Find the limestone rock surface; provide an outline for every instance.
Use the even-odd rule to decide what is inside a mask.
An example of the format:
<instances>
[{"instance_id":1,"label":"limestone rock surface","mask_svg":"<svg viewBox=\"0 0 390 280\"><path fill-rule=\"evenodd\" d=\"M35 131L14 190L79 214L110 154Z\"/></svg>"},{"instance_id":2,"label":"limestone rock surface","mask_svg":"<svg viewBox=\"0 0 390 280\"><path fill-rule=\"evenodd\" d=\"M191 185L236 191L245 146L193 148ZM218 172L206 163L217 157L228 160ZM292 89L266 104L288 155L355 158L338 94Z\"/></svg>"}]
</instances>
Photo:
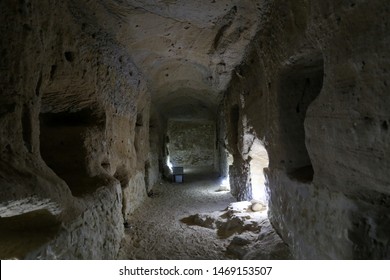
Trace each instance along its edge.
<instances>
[{"instance_id":1,"label":"limestone rock surface","mask_svg":"<svg viewBox=\"0 0 390 280\"><path fill-rule=\"evenodd\" d=\"M389 42L389 3L385 1L276 1L264 6L264 20L243 61L235 70L223 101L224 118L227 137L227 148L234 159L230 172L230 182L234 197L247 199L253 188L250 178L251 166L248 149L254 136L261 141L269 157L269 165L264 171L264 180L267 191L270 221L280 235L289 245L295 258L304 259L388 259L390 250L389 233L389 146L388 121L390 117L388 87L389 50L386 46Z\"/></svg>"}]
</instances>

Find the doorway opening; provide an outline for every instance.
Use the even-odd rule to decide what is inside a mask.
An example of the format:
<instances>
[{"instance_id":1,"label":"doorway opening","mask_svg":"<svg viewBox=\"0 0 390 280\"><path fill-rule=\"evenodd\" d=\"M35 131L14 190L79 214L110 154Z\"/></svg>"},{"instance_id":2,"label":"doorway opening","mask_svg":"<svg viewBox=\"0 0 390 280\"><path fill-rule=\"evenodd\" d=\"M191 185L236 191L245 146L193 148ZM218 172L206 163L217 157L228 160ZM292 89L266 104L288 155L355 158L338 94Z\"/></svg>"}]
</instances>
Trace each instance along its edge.
<instances>
[{"instance_id":1,"label":"doorway opening","mask_svg":"<svg viewBox=\"0 0 390 280\"><path fill-rule=\"evenodd\" d=\"M263 143L256 137L251 148L250 155L251 159L250 164L250 170L252 189L252 198L257 201L261 202L262 204L267 205L268 203L268 199L266 195L265 187L266 181L264 174L264 169L268 168L269 163L269 159L267 151L265 148Z\"/></svg>"},{"instance_id":2,"label":"doorway opening","mask_svg":"<svg viewBox=\"0 0 390 280\"><path fill-rule=\"evenodd\" d=\"M280 88L278 97L280 122L280 144L281 150L280 165L284 167L291 179L297 180L303 182L312 182L314 173L310 157L306 147L305 140L306 141L304 123L307 110L311 103L314 101L321 91L323 83L324 69L324 63L321 55L317 53L306 57L284 71L281 76L280 83Z\"/></svg>"},{"instance_id":3,"label":"doorway opening","mask_svg":"<svg viewBox=\"0 0 390 280\"><path fill-rule=\"evenodd\" d=\"M89 130L93 127L102 125L104 119L93 114L91 110L86 109L76 112L40 113L40 150L42 158L46 163L59 177L65 181L70 189L73 196L83 196L84 194L94 192L99 186L99 180L89 175L86 160L88 158L87 154L87 150L85 146L85 140Z\"/></svg>"}]
</instances>

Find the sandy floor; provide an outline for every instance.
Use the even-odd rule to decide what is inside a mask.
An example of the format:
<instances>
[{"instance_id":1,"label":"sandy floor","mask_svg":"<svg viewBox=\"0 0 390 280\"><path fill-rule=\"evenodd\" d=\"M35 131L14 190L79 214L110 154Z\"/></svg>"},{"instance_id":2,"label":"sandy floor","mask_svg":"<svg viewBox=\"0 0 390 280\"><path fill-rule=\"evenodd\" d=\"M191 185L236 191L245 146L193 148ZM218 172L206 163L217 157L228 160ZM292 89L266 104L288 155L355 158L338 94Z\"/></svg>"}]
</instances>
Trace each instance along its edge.
<instances>
[{"instance_id":1,"label":"sandy floor","mask_svg":"<svg viewBox=\"0 0 390 280\"><path fill-rule=\"evenodd\" d=\"M179 220L197 213L209 213L226 209L234 200L230 193L218 191L220 187L219 180L215 174L204 175L186 174L184 183L162 183L155 187L155 195L147 200L134 214L129 222L130 227L126 231L119 256L119 259L230 259L225 253L226 249L231 242L234 236L222 239L218 237L216 230L199 226L186 224Z\"/></svg>"}]
</instances>

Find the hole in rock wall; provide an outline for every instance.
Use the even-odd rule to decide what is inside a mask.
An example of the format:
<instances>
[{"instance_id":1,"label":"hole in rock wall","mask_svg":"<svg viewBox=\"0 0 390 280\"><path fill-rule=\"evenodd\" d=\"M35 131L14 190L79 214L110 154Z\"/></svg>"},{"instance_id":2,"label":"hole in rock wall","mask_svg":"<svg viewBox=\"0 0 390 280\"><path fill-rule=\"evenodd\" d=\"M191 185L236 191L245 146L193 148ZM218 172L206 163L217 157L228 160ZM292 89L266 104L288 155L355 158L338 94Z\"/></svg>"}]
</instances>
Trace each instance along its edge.
<instances>
[{"instance_id":1,"label":"hole in rock wall","mask_svg":"<svg viewBox=\"0 0 390 280\"><path fill-rule=\"evenodd\" d=\"M136 119L136 126L143 126L143 115L142 113L138 113Z\"/></svg>"},{"instance_id":2,"label":"hole in rock wall","mask_svg":"<svg viewBox=\"0 0 390 280\"><path fill-rule=\"evenodd\" d=\"M286 168L290 178L304 182L312 182L314 174L310 158L305 143L305 134L304 123L307 109L319 94L322 88L324 72L323 61L321 57L316 56L305 59L289 68L285 70L281 76L278 99L280 120L280 133L281 137L280 141L281 153L280 164Z\"/></svg>"},{"instance_id":3,"label":"hole in rock wall","mask_svg":"<svg viewBox=\"0 0 390 280\"><path fill-rule=\"evenodd\" d=\"M265 189L265 182L266 184L264 173L264 168L268 168L269 162L268 154L263 144L259 139L255 139L252 145L250 153L251 160L250 163L250 169L252 189L252 198L261 202L265 205L267 205L267 200Z\"/></svg>"},{"instance_id":4,"label":"hole in rock wall","mask_svg":"<svg viewBox=\"0 0 390 280\"><path fill-rule=\"evenodd\" d=\"M73 62L74 58L74 56L73 52L69 51L68 51L64 53L65 59L69 62Z\"/></svg>"},{"instance_id":5,"label":"hole in rock wall","mask_svg":"<svg viewBox=\"0 0 390 280\"><path fill-rule=\"evenodd\" d=\"M86 133L90 127L101 125L102 119L93 115L91 110L85 109L77 112L43 113L40 114L40 149L42 158L51 169L61 178L66 182L74 196L80 196L86 193L93 192L98 186L98 179L88 175L86 163L87 157L87 151L84 144Z\"/></svg>"},{"instance_id":6,"label":"hole in rock wall","mask_svg":"<svg viewBox=\"0 0 390 280\"><path fill-rule=\"evenodd\" d=\"M0 237L2 241L0 244L0 259L19 258L24 258L26 254L36 249L50 241L58 232L60 228L60 224L56 217L46 210L38 210L14 216L4 218L0 218Z\"/></svg>"}]
</instances>

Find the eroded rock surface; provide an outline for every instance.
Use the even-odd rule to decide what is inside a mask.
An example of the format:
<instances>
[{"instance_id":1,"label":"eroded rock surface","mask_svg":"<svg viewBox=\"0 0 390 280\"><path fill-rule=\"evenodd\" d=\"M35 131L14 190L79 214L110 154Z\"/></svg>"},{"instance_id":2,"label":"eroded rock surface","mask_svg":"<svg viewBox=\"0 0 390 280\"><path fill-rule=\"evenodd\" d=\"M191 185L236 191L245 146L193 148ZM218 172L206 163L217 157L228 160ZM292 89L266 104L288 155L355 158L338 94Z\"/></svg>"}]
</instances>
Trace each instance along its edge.
<instances>
[{"instance_id":1,"label":"eroded rock surface","mask_svg":"<svg viewBox=\"0 0 390 280\"><path fill-rule=\"evenodd\" d=\"M264 207L262 212L251 210L254 205L259 206L260 202L251 202L243 201L230 204L225 211L220 211L209 213L201 213L192 215L180 220L190 226L199 226L216 230L216 235L221 239L228 239L229 243L225 252L227 256L240 259L290 259L291 255L288 247L277 234L269 222L266 212L266 207Z\"/></svg>"},{"instance_id":2,"label":"eroded rock surface","mask_svg":"<svg viewBox=\"0 0 390 280\"><path fill-rule=\"evenodd\" d=\"M23 233L29 230L28 226L20 225L16 228L12 226L13 220L22 220L24 216L44 211L52 217L48 220L54 222L40 226L42 232L58 225L54 234L41 238L37 236L33 247L14 255L11 250L2 250L1 258L68 258L87 259L115 258L123 235L123 219L132 208L122 210L122 201L134 206L146 196L146 188L136 191L125 191L134 188L137 174L141 173L143 183L144 165L148 155L148 128L150 97L143 76L129 57L126 50L114 41L104 32L87 19L82 22L71 3L57 2L6 1L1 3L1 31L7 37L1 44L2 57L1 78L1 134L0 187L1 236L19 236L23 240ZM143 123L136 125L137 115L143 116ZM7 243L7 237L0 241Z\"/></svg>"},{"instance_id":3,"label":"eroded rock surface","mask_svg":"<svg viewBox=\"0 0 390 280\"><path fill-rule=\"evenodd\" d=\"M176 154L183 162L212 164L226 180L230 175L231 194L239 201L251 200L260 186L268 190L259 201L268 202L270 222L290 247L294 258L305 259L381 259L390 257L390 233L389 145L390 101L388 91L390 3L383 0L362 1L276 0L161 1L115 0L25 1L3 0L0 5L0 112L0 258L116 258L123 235L123 225L146 199L163 174L169 174L168 121L174 119L210 122L205 138L194 137L195 151L186 149L189 158ZM262 257L247 246L245 239L236 238L230 249L243 258ZM223 231L231 233L227 228L245 228L244 217L234 216ZM272 242L274 236L260 232L255 246ZM200 143L207 138L213 139L213 145L207 148ZM217 227L218 218L209 220L203 222ZM25 235L29 231L34 232L29 240ZM24 223L30 219L41 223Z\"/></svg>"},{"instance_id":4,"label":"eroded rock surface","mask_svg":"<svg viewBox=\"0 0 390 280\"><path fill-rule=\"evenodd\" d=\"M248 157L248 139L259 138L269 154L269 165L265 172L265 182L269 200L270 220L280 235L290 246L294 257L302 259L354 259L389 258L390 249L388 239L390 216L388 162L389 146L388 120L390 116L388 89L389 48L383 47L389 43L389 31L386 27L389 23L389 3L379 0L370 2L332 1L272 1L271 14L255 38L242 64L236 69L224 100L224 114L226 122L228 149L235 160L230 168L231 184L237 198L248 197L253 187L249 178L251 161Z\"/></svg>"},{"instance_id":5,"label":"eroded rock surface","mask_svg":"<svg viewBox=\"0 0 390 280\"><path fill-rule=\"evenodd\" d=\"M167 145L169 151L170 161L173 166L179 166L204 167L208 167L212 170L216 169L215 140L215 126L213 122L207 121L184 121L170 120L168 124L168 132L169 142Z\"/></svg>"}]
</instances>

